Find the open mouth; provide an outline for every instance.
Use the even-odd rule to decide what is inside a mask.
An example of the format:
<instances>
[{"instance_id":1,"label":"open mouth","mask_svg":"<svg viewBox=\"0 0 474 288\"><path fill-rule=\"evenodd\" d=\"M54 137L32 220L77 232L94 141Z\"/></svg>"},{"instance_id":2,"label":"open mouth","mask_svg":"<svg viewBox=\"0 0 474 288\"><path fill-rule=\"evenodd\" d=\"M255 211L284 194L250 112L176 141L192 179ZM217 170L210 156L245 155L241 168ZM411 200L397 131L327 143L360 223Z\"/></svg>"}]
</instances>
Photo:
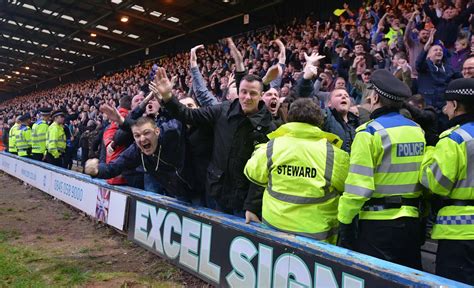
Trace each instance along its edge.
<instances>
[{"instance_id":1,"label":"open mouth","mask_svg":"<svg viewBox=\"0 0 474 288\"><path fill-rule=\"evenodd\" d=\"M143 149L147 150L151 148L152 147L151 143L146 143L148 144L144 144L142 145Z\"/></svg>"}]
</instances>

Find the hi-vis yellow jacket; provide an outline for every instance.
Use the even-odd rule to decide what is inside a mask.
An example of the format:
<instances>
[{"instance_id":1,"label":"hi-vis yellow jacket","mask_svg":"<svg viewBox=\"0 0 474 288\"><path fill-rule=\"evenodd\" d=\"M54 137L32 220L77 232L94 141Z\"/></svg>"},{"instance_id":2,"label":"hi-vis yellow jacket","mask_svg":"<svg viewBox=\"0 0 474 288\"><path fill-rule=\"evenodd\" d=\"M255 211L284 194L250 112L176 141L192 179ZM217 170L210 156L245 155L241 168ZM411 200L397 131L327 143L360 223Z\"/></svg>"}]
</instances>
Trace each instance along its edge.
<instances>
[{"instance_id":1,"label":"hi-vis yellow jacket","mask_svg":"<svg viewBox=\"0 0 474 288\"><path fill-rule=\"evenodd\" d=\"M474 201L474 122L470 122L463 125L454 127L444 132L440 135L440 139L435 148L428 150L423 161L420 178L422 185L426 187L434 193L446 197L450 199ZM470 240L474 240L474 202L470 202L471 205L448 205L439 210L432 234L432 239Z\"/></svg>"},{"instance_id":2,"label":"hi-vis yellow jacket","mask_svg":"<svg viewBox=\"0 0 474 288\"><path fill-rule=\"evenodd\" d=\"M348 154L331 143L338 143L340 148L342 141L335 135L327 133L312 125L303 123L292 122L283 125L268 135L270 141L259 146L245 166L244 172L248 179L258 185L266 187L263 198L262 214L264 223L279 230L297 234L328 242L335 243L337 236L338 221L336 220L338 200L343 188L348 169Z\"/></svg>"},{"instance_id":3,"label":"hi-vis yellow jacket","mask_svg":"<svg viewBox=\"0 0 474 288\"><path fill-rule=\"evenodd\" d=\"M32 130L32 137L31 135L32 143L32 153L39 154L44 154L46 150L47 131L48 131L49 126L46 122L46 121L40 119L33 125Z\"/></svg>"},{"instance_id":4,"label":"hi-vis yellow jacket","mask_svg":"<svg viewBox=\"0 0 474 288\"><path fill-rule=\"evenodd\" d=\"M47 152L51 154L54 158L58 158L65 152L66 148L66 137L63 126L58 124L54 121L49 127L47 133L47 139L46 146Z\"/></svg>"},{"instance_id":5,"label":"hi-vis yellow jacket","mask_svg":"<svg viewBox=\"0 0 474 288\"><path fill-rule=\"evenodd\" d=\"M382 205L366 205L366 201L372 198L394 197L407 198L417 198L421 196L423 190L418 178L420 166L424 155L425 141L423 130L414 122L397 113L393 112L381 116L374 120L368 122L356 129L356 134L351 150L349 173L345 185L345 191L339 201L338 220L345 224L350 224L355 216L359 214L359 219L372 220L390 220L402 217L419 217L418 207L403 205L399 208L384 209Z\"/></svg>"},{"instance_id":6,"label":"hi-vis yellow jacket","mask_svg":"<svg viewBox=\"0 0 474 288\"><path fill-rule=\"evenodd\" d=\"M20 124L16 123L15 123L9 131L9 149L8 147L9 152L13 153L17 153L16 140L16 135L20 127Z\"/></svg>"}]
</instances>

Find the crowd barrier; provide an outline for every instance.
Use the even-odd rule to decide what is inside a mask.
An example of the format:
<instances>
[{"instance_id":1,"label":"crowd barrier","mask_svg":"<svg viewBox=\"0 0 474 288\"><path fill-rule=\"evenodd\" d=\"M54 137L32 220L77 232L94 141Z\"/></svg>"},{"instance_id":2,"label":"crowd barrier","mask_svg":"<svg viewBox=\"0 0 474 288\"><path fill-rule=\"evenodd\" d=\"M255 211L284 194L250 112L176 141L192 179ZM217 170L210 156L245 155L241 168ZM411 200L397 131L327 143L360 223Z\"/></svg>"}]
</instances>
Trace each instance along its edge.
<instances>
[{"instance_id":1,"label":"crowd barrier","mask_svg":"<svg viewBox=\"0 0 474 288\"><path fill-rule=\"evenodd\" d=\"M242 219L200 207L192 207L174 199L134 188L108 185L105 181L91 178L86 175L32 160L19 157L0 151L1 170L55 197L97 219L127 233L130 240L196 276L213 285L224 287L316 287L332 288L395 287L470 287L470 286L434 275L395 264L332 245L306 238L275 231L259 224L245 224Z\"/></svg>"}]
</instances>

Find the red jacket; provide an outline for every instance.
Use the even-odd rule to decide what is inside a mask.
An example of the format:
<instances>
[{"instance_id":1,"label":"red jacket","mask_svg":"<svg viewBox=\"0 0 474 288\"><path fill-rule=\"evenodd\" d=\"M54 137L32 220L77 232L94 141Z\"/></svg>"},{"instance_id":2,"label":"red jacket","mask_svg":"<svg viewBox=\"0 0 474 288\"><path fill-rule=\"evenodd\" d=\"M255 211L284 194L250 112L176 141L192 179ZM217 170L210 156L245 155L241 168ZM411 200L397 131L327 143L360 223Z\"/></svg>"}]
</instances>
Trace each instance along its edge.
<instances>
[{"instance_id":1,"label":"red jacket","mask_svg":"<svg viewBox=\"0 0 474 288\"><path fill-rule=\"evenodd\" d=\"M104 132L103 137L104 146L106 147L106 162L107 164L119 157L119 155L128 147L122 146L116 146L113 152L109 154L107 150L107 146L112 142L115 134L118 128L118 123L112 122ZM115 185L126 185L127 183L126 179L120 175L106 180L108 184ZM124 108L119 108L119 114L125 118L130 111Z\"/></svg>"}]
</instances>

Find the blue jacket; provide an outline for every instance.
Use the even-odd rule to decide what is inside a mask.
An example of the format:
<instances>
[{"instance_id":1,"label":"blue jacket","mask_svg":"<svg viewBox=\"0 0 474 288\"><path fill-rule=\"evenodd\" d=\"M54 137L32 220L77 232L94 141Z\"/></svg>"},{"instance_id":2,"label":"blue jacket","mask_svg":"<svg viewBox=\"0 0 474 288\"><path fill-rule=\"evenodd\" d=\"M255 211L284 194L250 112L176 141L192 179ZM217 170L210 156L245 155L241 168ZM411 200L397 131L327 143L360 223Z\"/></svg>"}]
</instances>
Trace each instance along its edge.
<instances>
[{"instance_id":1,"label":"blue jacket","mask_svg":"<svg viewBox=\"0 0 474 288\"><path fill-rule=\"evenodd\" d=\"M177 196L188 195L191 188L183 176L184 158L184 150L178 146L185 145L182 133L182 126L180 122L174 119L166 122L159 126L161 131L158 141L159 144L154 154L150 156L144 155L135 143L131 145L124 151L120 155L117 159L108 164L103 163L99 165L99 169L98 178L107 179L120 175L123 170L131 170L141 166L145 172L157 180L161 187L165 189L167 195ZM180 150L180 154L175 152ZM153 191L157 193L162 191Z\"/></svg>"},{"instance_id":2,"label":"blue jacket","mask_svg":"<svg viewBox=\"0 0 474 288\"><path fill-rule=\"evenodd\" d=\"M442 65L435 65L431 60L427 59L427 51L423 50L418 57L416 63L416 68L418 72L418 92L423 95L427 106L432 106L439 110L446 104L446 102L443 96L448 83L452 80L460 77L459 73L455 73L451 66L443 61Z\"/></svg>"}]
</instances>

